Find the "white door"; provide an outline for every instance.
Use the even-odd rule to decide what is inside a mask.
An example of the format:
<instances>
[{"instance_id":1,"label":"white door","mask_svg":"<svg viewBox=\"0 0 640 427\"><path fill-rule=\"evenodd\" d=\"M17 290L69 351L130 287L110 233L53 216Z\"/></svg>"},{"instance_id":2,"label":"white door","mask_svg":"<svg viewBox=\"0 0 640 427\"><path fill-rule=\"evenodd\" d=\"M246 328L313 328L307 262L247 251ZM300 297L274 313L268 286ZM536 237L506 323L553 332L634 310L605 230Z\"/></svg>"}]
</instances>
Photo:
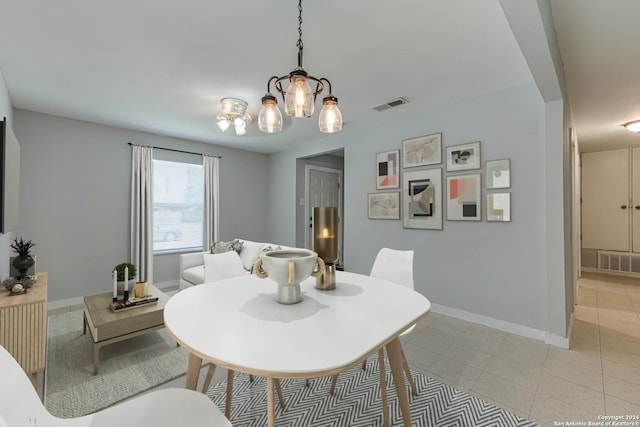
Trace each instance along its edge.
<instances>
[{"instance_id":1,"label":"white door","mask_svg":"<svg viewBox=\"0 0 640 427\"><path fill-rule=\"evenodd\" d=\"M632 242L633 252L640 252L640 148L632 148L632 180L631 184L632 190L632 201L630 206L632 219Z\"/></svg>"},{"instance_id":2,"label":"white door","mask_svg":"<svg viewBox=\"0 0 640 427\"><path fill-rule=\"evenodd\" d=\"M583 239L582 247L586 249L595 249L625 251L630 251L629 176L629 149L623 149L592 153L583 153L582 158L582 235Z\"/></svg>"},{"instance_id":3,"label":"white door","mask_svg":"<svg viewBox=\"0 0 640 427\"><path fill-rule=\"evenodd\" d=\"M311 165L306 165L306 206L307 232L305 236L305 247L313 250L313 207L338 207L339 223L339 247L340 261L342 258L342 244L343 238L341 192L342 170L327 168Z\"/></svg>"}]
</instances>

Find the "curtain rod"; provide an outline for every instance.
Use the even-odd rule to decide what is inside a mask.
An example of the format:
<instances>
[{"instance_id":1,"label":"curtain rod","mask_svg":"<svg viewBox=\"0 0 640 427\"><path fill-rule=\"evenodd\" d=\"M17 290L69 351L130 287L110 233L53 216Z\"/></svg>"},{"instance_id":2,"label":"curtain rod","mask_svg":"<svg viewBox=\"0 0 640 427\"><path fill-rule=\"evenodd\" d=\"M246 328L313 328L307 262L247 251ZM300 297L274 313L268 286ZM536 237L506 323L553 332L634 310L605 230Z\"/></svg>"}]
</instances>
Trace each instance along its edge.
<instances>
[{"instance_id":1,"label":"curtain rod","mask_svg":"<svg viewBox=\"0 0 640 427\"><path fill-rule=\"evenodd\" d=\"M155 149L157 149L181 153L199 155L205 155L201 153L200 153L181 150L168 148L152 146L147 146L139 144L134 144L130 142L126 144L131 146L135 145L149 147ZM217 155L216 156L212 156L210 157L222 158L221 156Z\"/></svg>"}]
</instances>

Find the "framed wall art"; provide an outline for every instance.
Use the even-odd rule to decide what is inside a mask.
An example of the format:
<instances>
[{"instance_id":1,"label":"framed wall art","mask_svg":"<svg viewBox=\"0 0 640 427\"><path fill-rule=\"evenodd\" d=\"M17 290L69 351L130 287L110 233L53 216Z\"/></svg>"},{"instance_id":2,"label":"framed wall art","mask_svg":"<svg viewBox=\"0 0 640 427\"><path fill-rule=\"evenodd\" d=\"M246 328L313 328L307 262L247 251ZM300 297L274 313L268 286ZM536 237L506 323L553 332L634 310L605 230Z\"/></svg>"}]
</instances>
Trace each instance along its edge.
<instances>
[{"instance_id":1,"label":"framed wall art","mask_svg":"<svg viewBox=\"0 0 640 427\"><path fill-rule=\"evenodd\" d=\"M491 160L486 162L486 188L489 189L510 188L511 184L510 179L510 159L500 159L498 160Z\"/></svg>"},{"instance_id":2,"label":"framed wall art","mask_svg":"<svg viewBox=\"0 0 640 427\"><path fill-rule=\"evenodd\" d=\"M368 193L368 219L391 219L400 220L400 192L389 192L387 193Z\"/></svg>"},{"instance_id":3,"label":"framed wall art","mask_svg":"<svg viewBox=\"0 0 640 427\"><path fill-rule=\"evenodd\" d=\"M434 134L407 139L402 141L403 167L405 168L429 165L442 163L442 133L436 133Z\"/></svg>"},{"instance_id":4,"label":"framed wall art","mask_svg":"<svg viewBox=\"0 0 640 427\"><path fill-rule=\"evenodd\" d=\"M481 221L481 174L447 176L447 220L456 220Z\"/></svg>"},{"instance_id":5,"label":"framed wall art","mask_svg":"<svg viewBox=\"0 0 640 427\"><path fill-rule=\"evenodd\" d=\"M487 194L487 221L498 222L511 222L511 206L510 195L509 191L504 193L491 193Z\"/></svg>"},{"instance_id":6,"label":"framed wall art","mask_svg":"<svg viewBox=\"0 0 640 427\"><path fill-rule=\"evenodd\" d=\"M376 154L376 189L385 189L400 188L400 150L392 150L390 151L382 152Z\"/></svg>"},{"instance_id":7,"label":"framed wall art","mask_svg":"<svg viewBox=\"0 0 640 427\"><path fill-rule=\"evenodd\" d=\"M481 169L480 141L464 144L446 147L446 171L457 171L475 169Z\"/></svg>"},{"instance_id":8,"label":"framed wall art","mask_svg":"<svg viewBox=\"0 0 640 427\"><path fill-rule=\"evenodd\" d=\"M403 227L408 228L442 230L443 207L442 202L442 168L435 168L426 170L403 172L403 179L402 201L403 223Z\"/></svg>"}]
</instances>

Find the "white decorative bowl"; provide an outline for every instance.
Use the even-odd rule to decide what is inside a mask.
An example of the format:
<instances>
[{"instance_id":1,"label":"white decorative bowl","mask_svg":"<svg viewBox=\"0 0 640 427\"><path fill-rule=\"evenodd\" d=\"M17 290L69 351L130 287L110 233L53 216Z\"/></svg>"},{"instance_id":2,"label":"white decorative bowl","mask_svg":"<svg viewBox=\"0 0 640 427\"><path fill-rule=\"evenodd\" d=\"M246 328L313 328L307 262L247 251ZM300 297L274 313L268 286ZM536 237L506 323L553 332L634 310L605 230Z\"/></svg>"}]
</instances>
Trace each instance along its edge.
<instances>
[{"instance_id":1,"label":"white decorative bowl","mask_svg":"<svg viewBox=\"0 0 640 427\"><path fill-rule=\"evenodd\" d=\"M279 250L262 253L254 265L253 270L254 274L260 278L264 278L268 277L275 281L278 285L276 297L277 302L284 304L294 304L301 301L300 283L310 276L317 277L323 274L324 270L324 262L319 258L315 252L304 249L291 249L289 250Z\"/></svg>"}]
</instances>

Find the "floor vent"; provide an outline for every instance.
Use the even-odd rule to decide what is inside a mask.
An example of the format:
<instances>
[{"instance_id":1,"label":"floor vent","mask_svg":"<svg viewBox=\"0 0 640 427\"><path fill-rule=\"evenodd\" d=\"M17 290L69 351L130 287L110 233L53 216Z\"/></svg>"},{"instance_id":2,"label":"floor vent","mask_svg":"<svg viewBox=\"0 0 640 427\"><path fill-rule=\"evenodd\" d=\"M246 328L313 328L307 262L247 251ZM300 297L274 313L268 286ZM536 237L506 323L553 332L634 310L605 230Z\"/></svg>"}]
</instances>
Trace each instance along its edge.
<instances>
[{"instance_id":1,"label":"floor vent","mask_svg":"<svg viewBox=\"0 0 640 427\"><path fill-rule=\"evenodd\" d=\"M407 99L401 97L397 98L380 105L371 108L377 111L382 111L401 105L405 104L409 102Z\"/></svg>"},{"instance_id":2,"label":"floor vent","mask_svg":"<svg viewBox=\"0 0 640 427\"><path fill-rule=\"evenodd\" d=\"M607 251L598 251L598 269L603 271L625 273L629 273L640 274L640 254L636 253L615 252Z\"/></svg>"}]
</instances>

